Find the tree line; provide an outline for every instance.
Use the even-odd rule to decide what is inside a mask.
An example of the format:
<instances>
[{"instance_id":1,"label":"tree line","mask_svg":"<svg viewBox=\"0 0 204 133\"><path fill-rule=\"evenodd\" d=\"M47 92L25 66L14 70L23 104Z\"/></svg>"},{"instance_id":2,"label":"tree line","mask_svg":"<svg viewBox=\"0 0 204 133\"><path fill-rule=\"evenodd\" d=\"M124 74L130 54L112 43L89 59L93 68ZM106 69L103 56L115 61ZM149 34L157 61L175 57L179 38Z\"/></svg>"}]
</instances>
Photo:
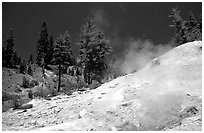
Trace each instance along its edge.
<instances>
[{"instance_id":1,"label":"tree line","mask_svg":"<svg viewBox=\"0 0 204 133\"><path fill-rule=\"evenodd\" d=\"M103 73L107 68L107 64L105 59L106 55L110 53L112 49L110 45L110 41L101 30L97 27L96 23L92 17L88 17L85 22L80 29L80 42L76 43L79 47L79 55L78 60L74 56L71 47L72 42L70 37L70 33L67 31L57 37L55 41L54 41L52 36L49 37L46 23L44 21L41 26L37 43L37 53L36 64L44 69L49 69L49 65L57 65L59 73L58 74L59 79L58 90L60 89L61 75L68 66L78 65L84 69L84 79L86 83L91 84L92 80L91 78L93 73L99 77L103 77ZM188 20L183 20L181 16L180 17L180 12L177 8L173 8L169 16L172 20L173 24L169 26L174 28L175 34L172 40L174 47L185 43L193 41L202 39L202 19L201 15L197 20L194 16L192 12L189 15ZM20 56L18 56L16 50L14 50L15 38L13 28L11 28L2 49L2 63L3 67L9 67L11 68L19 65L22 73L25 73L26 65L27 64L25 60L22 60ZM32 75L30 64L33 64L33 55L31 54L29 58L28 64L28 73Z\"/></svg>"},{"instance_id":2,"label":"tree line","mask_svg":"<svg viewBox=\"0 0 204 133\"><path fill-rule=\"evenodd\" d=\"M197 40L202 40L202 15L201 15L196 19L192 12L189 12L189 15L188 20L184 20L180 14L181 11L178 10L178 8L172 8L171 14L169 16L172 20L173 24L168 26L174 28L175 34L172 40L174 46L178 46L185 43L190 42Z\"/></svg>"},{"instance_id":3,"label":"tree line","mask_svg":"<svg viewBox=\"0 0 204 133\"><path fill-rule=\"evenodd\" d=\"M79 45L79 49L80 53L78 63L72 53L71 44L70 33L66 30L64 34L59 35L55 41L53 41L53 37L48 35L47 27L45 22L42 24L37 42L37 53L36 64L44 69L49 69L49 65L58 65L59 74L59 78L58 91L59 91L61 79L62 70L67 68L69 66L76 65L76 63L82 67L86 73L85 74L85 82L91 85L91 74L100 75L98 76L103 76L103 73L107 67L105 56L112 50L109 39L105 35L97 26L93 18L89 17L86 20L85 24L82 25L80 33L80 42L76 44ZM20 64L20 70L25 70L25 61L20 61L17 63L14 62L14 57L17 56L19 61L19 56L15 55L14 46L14 42L15 38L13 33L13 29L11 29L7 38L5 44L3 48L3 67L12 67ZM31 53L29 60L29 64L33 64L33 57Z\"/></svg>"}]
</instances>

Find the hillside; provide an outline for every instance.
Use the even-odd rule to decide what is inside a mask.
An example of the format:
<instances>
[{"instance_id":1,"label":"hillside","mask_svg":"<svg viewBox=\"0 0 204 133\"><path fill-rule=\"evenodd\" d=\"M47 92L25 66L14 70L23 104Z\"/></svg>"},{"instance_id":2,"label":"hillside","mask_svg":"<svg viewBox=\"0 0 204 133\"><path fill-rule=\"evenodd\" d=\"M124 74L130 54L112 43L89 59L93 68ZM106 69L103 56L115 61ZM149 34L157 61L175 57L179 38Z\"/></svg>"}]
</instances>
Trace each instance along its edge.
<instances>
[{"instance_id":1,"label":"hillside","mask_svg":"<svg viewBox=\"0 0 204 133\"><path fill-rule=\"evenodd\" d=\"M181 45L148 63L145 67L138 72L120 77L110 82L103 84L95 90L88 90L84 92L76 92L69 96L60 95L52 98L52 100L34 99L28 103L33 103L33 108L26 110L10 110L2 113L2 124L3 130L35 130L46 131L55 130L59 131L72 130L76 131L121 130L125 131L130 130L134 131L161 130L202 131L202 41L196 41Z\"/></svg>"}]
</instances>

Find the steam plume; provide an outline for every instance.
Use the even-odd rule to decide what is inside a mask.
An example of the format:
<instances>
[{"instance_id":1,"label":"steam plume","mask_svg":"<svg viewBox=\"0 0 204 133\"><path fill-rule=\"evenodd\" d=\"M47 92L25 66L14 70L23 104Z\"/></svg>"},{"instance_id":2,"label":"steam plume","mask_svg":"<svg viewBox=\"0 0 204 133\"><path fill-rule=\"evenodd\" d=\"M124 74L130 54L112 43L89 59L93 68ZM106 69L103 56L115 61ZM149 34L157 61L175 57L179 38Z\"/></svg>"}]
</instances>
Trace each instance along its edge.
<instances>
[{"instance_id":1,"label":"steam plume","mask_svg":"<svg viewBox=\"0 0 204 133\"><path fill-rule=\"evenodd\" d=\"M124 54L122 58L120 58L115 62L113 67L116 69L118 69L120 74L124 75L125 74L129 74L139 70L140 69L145 66L148 62L154 58L159 56L163 54L172 48L170 45L155 45L151 42L149 40L145 40L143 41L139 39L136 40L132 38L127 43L128 47Z\"/></svg>"}]
</instances>

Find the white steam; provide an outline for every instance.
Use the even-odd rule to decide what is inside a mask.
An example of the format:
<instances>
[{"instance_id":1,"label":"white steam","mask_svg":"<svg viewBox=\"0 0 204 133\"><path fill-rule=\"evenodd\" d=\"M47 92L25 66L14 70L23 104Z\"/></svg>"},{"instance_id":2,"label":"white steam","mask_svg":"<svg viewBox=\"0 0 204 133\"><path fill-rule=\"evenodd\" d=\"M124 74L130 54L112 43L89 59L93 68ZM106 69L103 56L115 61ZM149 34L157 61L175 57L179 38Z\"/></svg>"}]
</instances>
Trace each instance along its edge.
<instances>
[{"instance_id":1,"label":"white steam","mask_svg":"<svg viewBox=\"0 0 204 133\"><path fill-rule=\"evenodd\" d=\"M159 56L166 52L172 48L170 45L155 45L151 42L148 40L141 40L130 37L123 36L119 35L120 27L120 23L117 21L112 22L108 19L108 15L103 8L95 8L91 10L90 11L90 12L92 16L95 21L97 26L102 32L111 34L110 35L110 39L111 45L115 52L116 53L120 52L122 47L123 49L124 47L124 53L120 54L116 59L116 61L110 63L111 68L116 71L117 75L121 75L133 73L133 72L137 71L145 66L148 62L154 58ZM118 5L120 9L123 9L123 6L124 5L120 4Z\"/></svg>"},{"instance_id":2,"label":"white steam","mask_svg":"<svg viewBox=\"0 0 204 133\"><path fill-rule=\"evenodd\" d=\"M148 62L154 58L159 56L170 50L172 47L169 45L153 45L153 43L148 40L143 41L141 40L130 39L126 45L128 45L128 48L124 54L122 58L119 59L115 62L113 67L118 70L119 70L119 73L123 75L124 74L129 74L134 72L137 71L145 66Z\"/></svg>"},{"instance_id":3,"label":"white steam","mask_svg":"<svg viewBox=\"0 0 204 133\"><path fill-rule=\"evenodd\" d=\"M97 9L93 9L91 10L91 14L98 28L103 32L107 31L110 27L111 26L110 23L106 17L105 18L106 15L103 9L101 8Z\"/></svg>"}]
</instances>

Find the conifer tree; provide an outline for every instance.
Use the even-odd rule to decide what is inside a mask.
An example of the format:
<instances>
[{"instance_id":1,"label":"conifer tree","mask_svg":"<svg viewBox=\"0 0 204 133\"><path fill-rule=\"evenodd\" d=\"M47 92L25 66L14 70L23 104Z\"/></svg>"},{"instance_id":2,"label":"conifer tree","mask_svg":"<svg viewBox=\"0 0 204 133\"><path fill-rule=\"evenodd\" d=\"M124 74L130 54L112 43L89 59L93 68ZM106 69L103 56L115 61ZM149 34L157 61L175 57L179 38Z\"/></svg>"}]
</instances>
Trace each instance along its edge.
<instances>
[{"instance_id":1,"label":"conifer tree","mask_svg":"<svg viewBox=\"0 0 204 133\"><path fill-rule=\"evenodd\" d=\"M202 40L202 16L201 14L198 18L197 27L198 30L197 35L199 40Z\"/></svg>"},{"instance_id":2,"label":"conifer tree","mask_svg":"<svg viewBox=\"0 0 204 133\"><path fill-rule=\"evenodd\" d=\"M18 65L21 65L21 58L22 57L18 56Z\"/></svg>"},{"instance_id":3,"label":"conifer tree","mask_svg":"<svg viewBox=\"0 0 204 133\"><path fill-rule=\"evenodd\" d=\"M54 62L58 65L59 76L58 85L58 93L60 90L61 84L61 80L62 68L66 65L71 64L71 53L72 55L71 48L71 43L70 36L68 31L67 30L64 34L59 36L56 40L54 44L54 48L53 61Z\"/></svg>"},{"instance_id":4,"label":"conifer tree","mask_svg":"<svg viewBox=\"0 0 204 133\"><path fill-rule=\"evenodd\" d=\"M170 25L169 26L174 28L175 30L175 38L174 38L177 45L177 46L187 42L186 38L184 36L184 30L182 29L183 21L182 17L180 15L180 10L179 12L178 8L172 8L172 11L170 15L168 16L173 19L173 21L172 19L173 23L174 24Z\"/></svg>"},{"instance_id":5,"label":"conifer tree","mask_svg":"<svg viewBox=\"0 0 204 133\"><path fill-rule=\"evenodd\" d=\"M85 67L84 74L85 82L89 84L93 83L92 82L91 75L93 74L102 76L102 74L106 67L107 66L105 62L105 55L109 53L111 50L110 44L109 41L101 31L96 26L96 24L92 18L87 18L86 24L82 25L81 32L80 36L81 40L79 44L80 46L80 59L81 65Z\"/></svg>"},{"instance_id":6,"label":"conifer tree","mask_svg":"<svg viewBox=\"0 0 204 133\"><path fill-rule=\"evenodd\" d=\"M37 57L36 62L39 66L44 67L48 66L47 65L47 60L46 60L48 57L47 58L48 48L47 48L49 44L48 36L47 27L45 22L44 21L41 27L41 30L39 34L39 38L37 42ZM44 63L43 61L44 59Z\"/></svg>"},{"instance_id":7,"label":"conifer tree","mask_svg":"<svg viewBox=\"0 0 204 133\"><path fill-rule=\"evenodd\" d=\"M200 19L197 21L192 12L189 13L189 19L187 20L183 20L180 15L180 10L179 12L177 8L173 8L171 14L170 13L169 17L173 18L173 24L169 26L175 28L175 37L172 39L176 41L175 42L174 44L177 44L174 46L176 46L189 42L197 40L201 40L202 38L202 31L201 26L202 28L202 21L200 24Z\"/></svg>"},{"instance_id":8,"label":"conifer tree","mask_svg":"<svg viewBox=\"0 0 204 133\"><path fill-rule=\"evenodd\" d=\"M53 58L54 46L53 38L54 37L50 36L49 41L48 50L47 57L47 61L48 63L46 64L51 64Z\"/></svg>"},{"instance_id":9,"label":"conifer tree","mask_svg":"<svg viewBox=\"0 0 204 133\"><path fill-rule=\"evenodd\" d=\"M27 73L32 76L33 76L33 70L31 65L31 61L29 64L28 62L28 68Z\"/></svg>"},{"instance_id":10,"label":"conifer tree","mask_svg":"<svg viewBox=\"0 0 204 133\"><path fill-rule=\"evenodd\" d=\"M14 51L13 54L12 65L14 66L18 65L18 56L16 51Z\"/></svg>"},{"instance_id":11,"label":"conifer tree","mask_svg":"<svg viewBox=\"0 0 204 133\"><path fill-rule=\"evenodd\" d=\"M23 60L20 65L20 71L19 72L23 74L26 74L27 72L27 65L25 60Z\"/></svg>"},{"instance_id":12,"label":"conifer tree","mask_svg":"<svg viewBox=\"0 0 204 133\"><path fill-rule=\"evenodd\" d=\"M2 65L6 67L12 67L14 52L14 50L13 50L15 43L14 45L15 38L13 29L11 26L9 33L9 35L7 37L5 42L4 43L2 54L3 61L2 62L3 64Z\"/></svg>"}]
</instances>

